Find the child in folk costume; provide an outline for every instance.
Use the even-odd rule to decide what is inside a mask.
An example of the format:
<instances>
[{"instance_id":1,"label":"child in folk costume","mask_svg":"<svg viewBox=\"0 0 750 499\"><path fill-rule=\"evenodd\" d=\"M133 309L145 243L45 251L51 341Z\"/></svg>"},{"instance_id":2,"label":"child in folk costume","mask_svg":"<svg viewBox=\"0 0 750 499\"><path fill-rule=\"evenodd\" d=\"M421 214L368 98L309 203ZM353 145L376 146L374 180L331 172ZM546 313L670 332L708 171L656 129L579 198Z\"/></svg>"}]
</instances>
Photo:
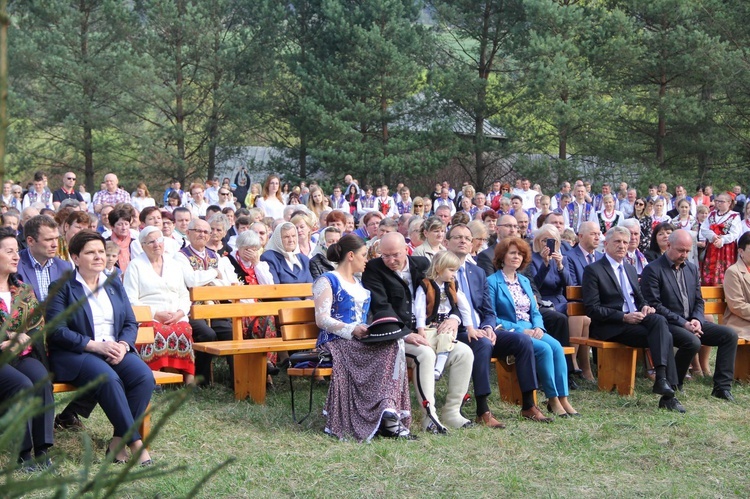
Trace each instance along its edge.
<instances>
[{"instance_id":1,"label":"child in folk costume","mask_svg":"<svg viewBox=\"0 0 750 499\"><path fill-rule=\"evenodd\" d=\"M456 288L455 277L461 262L454 253L447 251L440 251L433 259L426 273L426 277L419 283L413 304L413 313L415 317L418 334L426 338L436 353L436 362L434 371L435 379L440 379L450 354L457 340L455 331L451 334L437 332L438 326L446 319L451 317L458 318L462 324L472 324L470 317L471 312L468 301L463 293Z\"/></svg>"},{"instance_id":2,"label":"child in folk costume","mask_svg":"<svg viewBox=\"0 0 750 499\"><path fill-rule=\"evenodd\" d=\"M701 226L700 233L707 241L705 258L701 266L701 280L703 286L715 286L723 284L725 270L737 261L737 242L742 232L740 214L731 210L732 202L729 193L722 193L715 197L716 209L712 210Z\"/></svg>"}]
</instances>

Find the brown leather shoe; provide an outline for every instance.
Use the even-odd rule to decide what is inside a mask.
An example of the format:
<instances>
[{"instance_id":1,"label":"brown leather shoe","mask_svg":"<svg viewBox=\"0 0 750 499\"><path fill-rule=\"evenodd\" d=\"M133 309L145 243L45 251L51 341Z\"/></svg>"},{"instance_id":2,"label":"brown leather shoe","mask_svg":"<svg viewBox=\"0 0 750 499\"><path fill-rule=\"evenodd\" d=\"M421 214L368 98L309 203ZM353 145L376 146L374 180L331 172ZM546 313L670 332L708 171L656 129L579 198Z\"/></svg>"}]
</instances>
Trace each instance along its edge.
<instances>
[{"instance_id":1,"label":"brown leather shoe","mask_svg":"<svg viewBox=\"0 0 750 499\"><path fill-rule=\"evenodd\" d=\"M536 406L532 406L530 409L521 411L521 416L526 419L533 421L544 423L552 423L554 419L545 417L541 410Z\"/></svg>"},{"instance_id":2,"label":"brown leather shoe","mask_svg":"<svg viewBox=\"0 0 750 499\"><path fill-rule=\"evenodd\" d=\"M491 412L488 411L481 415L476 417L476 423L480 425L495 429L502 429L507 428L505 424L495 419Z\"/></svg>"}]
</instances>

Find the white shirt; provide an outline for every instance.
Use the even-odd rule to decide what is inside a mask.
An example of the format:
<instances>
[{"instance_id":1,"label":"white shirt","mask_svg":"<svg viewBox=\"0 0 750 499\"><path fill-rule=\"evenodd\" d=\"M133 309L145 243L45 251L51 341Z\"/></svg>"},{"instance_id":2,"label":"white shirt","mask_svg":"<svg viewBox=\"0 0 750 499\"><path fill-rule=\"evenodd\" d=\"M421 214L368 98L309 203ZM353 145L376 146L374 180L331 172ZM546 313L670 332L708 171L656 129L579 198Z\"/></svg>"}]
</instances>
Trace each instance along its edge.
<instances>
[{"instance_id":1,"label":"white shirt","mask_svg":"<svg viewBox=\"0 0 750 499\"><path fill-rule=\"evenodd\" d=\"M158 312L174 312L180 310L186 315L179 321L187 323L191 304L189 293L182 279L174 279L173 276L181 274L181 269L176 261L168 256L163 257L163 264L161 276L156 273L151 263L144 254L130 262L124 276L124 287L132 306L145 305L150 307L152 316Z\"/></svg>"},{"instance_id":2,"label":"white shirt","mask_svg":"<svg viewBox=\"0 0 750 499\"><path fill-rule=\"evenodd\" d=\"M174 258L181 269L185 285L189 288L208 285L227 286L235 284L239 285L239 281L231 263L226 257L219 257L218 262L218 270L224 279L218 279L218 274L217 269L211 268L204 270L194 270L191 265L188 259L182 252L178 252ZM205 249L202 255L205 256ZM200 255L197 251L195 252Z\"/></svg>"},{"instance_id":3,"label":"white shirt","mask_svg":"<svg viewBox=\"0 0 750 499\"><path fill-rule=\"evenodd\" d=\"M267 217L271 217L275 220L283 218L284 214L285 205L275 197L269 197L268 199L264 199L261 195L256 198L256 207L261 208L264 212Z\"/></svg>"},{"instance_id":4,"label":"white shirt","mask_svg":"<svg viewBox=\"0 0 750 499\"><path fill-rule=\"evenodd\" d=\"M112 303L106 289L99 287L95 295L90 289L79 272L76 272L76 280L81 283L85 291L92 314L92 318L94 327L94 341L100 342L109 341L115 342L117 341L114 335L114 313ZM100 287L107 279L107 275L101 272L98 282Z\"/></svg>"},{"instance_id":5,"label":"white shirt","mask_svg":"<svg viewBox=\"0 0 750 499\"><path fill-rule=\"evenodd\" d=\"M637 309L634 298L634 292L630 284L627 273L623 267L624 283L620 280L619 266L624 266L625 262L619 263L617 262L607 254L605 254L615 274L618 284L625 286L625 294L629 299L633 311L637 311ZM623 312L627 313L629 312L628 305L625 301L623 304Z\"/></svg>"}]
</instances>

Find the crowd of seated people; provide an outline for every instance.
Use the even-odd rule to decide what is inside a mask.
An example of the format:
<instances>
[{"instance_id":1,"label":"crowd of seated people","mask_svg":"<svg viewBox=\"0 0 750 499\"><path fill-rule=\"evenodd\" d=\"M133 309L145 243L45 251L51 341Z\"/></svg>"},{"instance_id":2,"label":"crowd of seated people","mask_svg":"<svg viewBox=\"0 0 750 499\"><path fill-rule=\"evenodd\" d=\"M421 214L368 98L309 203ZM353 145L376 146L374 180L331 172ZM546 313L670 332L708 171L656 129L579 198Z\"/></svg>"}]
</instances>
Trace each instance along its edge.
<instances>
[{"instance_id":1,"label":"crowd of seated people","mask_svg":"<svg viewBox=\"0 0 750 499\"><path fill-rule=\"evenodd\" d=\"M327 402L328 432L342 439L368 440L376 435L413 439L405 366L413 367L413 388L421 404L423 431L441 434L475 424L503 429L488 405L490 356L515 356L523 398L521 416L538 423L579 416L569 397L582 380L594 380L589 349L581 346L572 358L562 355L572 336L611 340L649 349L659 407L681 412L686 410L676 397L689 374L709 376L708 347L719 346L712 395L732 401L731 382L737 336L750 338L749 209L740 188L714 195L703 186L693 198L679 185L672 196L665 185L650 186L645 197L623 182L617 191L605 183L597 194L588 182L562 183L559 192L544 194L525 177L515 187L496 181L484 192L468 184L457 190L444 181L427 195L415 196L407 186L362 186L349 175L329 195L318 184L291 186L272 174L236 199L230 181L191 182L188 192L173 181L157 204L143 181L130 194L119 186L118 177L110 172L94 196L76 188L76 173L64 173L59 190L50 190L45 173L36 172L26 191L9 180L3 187L0 239L0 316L11 321L20 292L30 296L21 313L32 315L38 303L45 303L48 322L77 299L84 298L83 315L77 314L49 333L46 342L32 344L21 331L2 340L0 349L15 348L19 357L0 373L0 398L8 398L52 368L57 379L80 385L102 372L113 382L68 405L53 421L58 428L77 428L99 403L116 429L108 450L115 462L133 457L146 465L151 461L137 434L118 446L127 426L143 411L154 385L147 369L180 371L188 383L209 383L211 356L193 351L194 342L232 339L230 320L193 320L189 315L192 287L312 283L321 333L318 347L334 356L334 370L344 374L331 383ZM19 460L28 470L47 460L49 413L30 423ZM714 325L704 317L700 286L725 284L727 327ZM150 306L155 344L134 345L134 319L128 304ZM247 317L244 322L246 339L277 337L275 317ZM566 286L584 286L585 317L567 317ZM441 412L436 410L435 385L443 369L448 369L448 394ZM459 410L473 378L477 417L468 421ZM269 384L286 354L268 353ZM545 393L549 418L532 400L538 387ZM41 386L35 395L48 401L48 387ZM377 371L365 366L380 358ZM61 291L49 297L54 282Z\"/></svg>"}]
</instances>

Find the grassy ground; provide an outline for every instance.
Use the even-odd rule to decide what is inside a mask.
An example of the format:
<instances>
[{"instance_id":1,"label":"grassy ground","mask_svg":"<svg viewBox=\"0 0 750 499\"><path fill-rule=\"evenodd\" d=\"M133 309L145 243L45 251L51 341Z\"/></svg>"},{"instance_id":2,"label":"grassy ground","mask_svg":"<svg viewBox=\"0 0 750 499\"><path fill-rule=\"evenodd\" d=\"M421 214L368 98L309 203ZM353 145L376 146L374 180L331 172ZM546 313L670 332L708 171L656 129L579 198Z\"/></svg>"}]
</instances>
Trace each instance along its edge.
<instances>
[{"instance_id":1,"label":"grassy ground","mask_svg":"<svg viewBox=\"0 0 750 499\"><path fill-rule=\"evenodd\" d=\"M323 434L321 410L327 388L315 387L315 414L300 427L292 422L287 377L282 374L276 378L277 388L269 393L265 407L234 400L231 391L221 386L196 391L168 424L152 446L153 459L161 466L185 465L186 469L128 486L129 497L178 497L186 495L199 476L230 456L236 460L205 485L201 497L373 497L378 496L397 497L635 497L721 497L750 495L748 464L750 460L750 387L738 385L733 390L738 403L732 404L710 397L711 380L698 380L686 383L686 394L679 397L689 412L685 415L657 410L658 396L651 394L648 380L639 379L634 398L598 392L592 384L572 393L572 403L585 417L573 420L558 420L549 426L518 419L519 408L501 403L495 393L490 402L497 417L509 425L504 431L479 428L456 431L447 436L420 435L418 442L404 442L376 439L371 444L341 443ZM64 473L74 473L80 466L83 434L63 432L57 434L58 465ZM112 430L99 408L85 424L100 457ZM166 395L157 393L154 400L159 419L159 403ZM299 389L306 394L307 382L298 382ZM468 416L474 409L472 404L465 409Z\"/></svg>"}]
</instances>

